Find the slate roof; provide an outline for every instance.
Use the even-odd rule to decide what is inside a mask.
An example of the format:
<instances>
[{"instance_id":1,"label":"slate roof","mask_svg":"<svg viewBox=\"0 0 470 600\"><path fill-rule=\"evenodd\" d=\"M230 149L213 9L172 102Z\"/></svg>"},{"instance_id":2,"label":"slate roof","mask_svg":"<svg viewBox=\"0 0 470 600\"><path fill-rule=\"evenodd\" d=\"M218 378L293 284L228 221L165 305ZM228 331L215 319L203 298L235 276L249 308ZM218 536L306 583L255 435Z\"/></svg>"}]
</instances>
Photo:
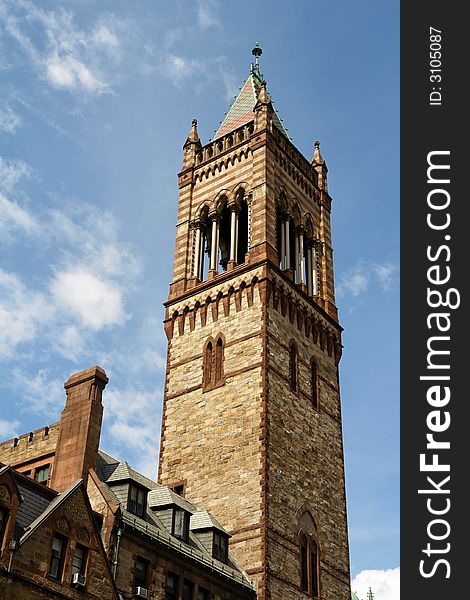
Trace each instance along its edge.
<instances>
[{"instance_id":1,"label":"slate roof","mask_svg":"<svg viewBox=\"0 0 470 600\"><path fill-rule=\"evenodd\" d=\"M214 140L234 130L243 125L248 123L254 119L254 114L253 110L257 101L263 79L258 66L251 66L249 75L236 98L230 107L212 140ZM289 139L287 131L282 122L276 110L274 108L273 121L274 125Z\"/></svg>"},{"instance_id":2,"label":"slate roof","mask_svg":"<svg viewBox=\"0 0 470 600\"><path fill-rule=\"evenodd\" d=\"M14 539L18 539L24 534L26 529L44 512L53 500L57 497L57 493L49 488L39 484L27 477L14 472L14 477L20 494L21 502L17 512L13 535Z\"/></svg>"},{"instance_id":3,"label":"slate roof","mask_svg":"<svg viewBox=\"0 0 470 600\"><path fill-rule=\"evenodd\" d=\"M49 502L47 506L26 528L20 539L20 544L24 543L30 536L49 516L57 507L61 504L84 482L80 479L71 484L65 491L58 494L53 500Z\"/></svg>"},{"instance_id":4,"label":"slate roof","mask_svg":"<svg viewBox=\"0 0 470 600\"><path fill-rule=\"evenodd\" d=\"M225 529L224 529L211 513L206 510L199 510L191 516L190 521L190 528L193 532L198 530L214 528L226 533Z\"/></svg>"},{"instance_id":5,"label":"slate roof","mask_svg":"<svg viewBox=\"0 0 470 600\"><path fill-rule=\"evenodd\" d=\"M151 508L162 508L166 506L176 505L191 513L195 512L197 508L182 497L174 492L168 487L161 485L149 492L148 497L148 506Z\"/></svg>"},{"instance_id":6,"label":"slate roof","mask_svg":"<svg viewBox=\"0 0 470 600\"><path fill-rule=\"evenodd\" d=\"M99 452L96 470L98 476L100 480L106 483L110 483L129 480L133 480L149 490L159 487L158 484L135 470L125 461L119 461L100 450Z\"/></svg>"},{"instance_id":7,"label":"slate roof","mask_svg":"<svg viewBox=\"0 0 470 600\"><path fill-rule=\"evenodd\" d=\"M112 490L116 482L134 481L149 490L147 498L147 512L144 518L136 516L120 503L124 530L132 530L136 536L143 536L152 538L154 542L183 555L185 560L195 561L200 565L208 567L246 587L252 587L246 576L229 555L228 565L215 559L200 541L194 532L201 529L214 528L226 533L224 529L208 511L202 510L174 492L169 488L153 481L136 471L125 462L120 461L99 450L98 460L96 470L98 476L105 486L112 500L119 504L119 499ZM168 508L173 505L177 505L191 513L189 537L187 542L181 540L172 535L159 517L159 511Z\"/></svg>"}]
</instances>

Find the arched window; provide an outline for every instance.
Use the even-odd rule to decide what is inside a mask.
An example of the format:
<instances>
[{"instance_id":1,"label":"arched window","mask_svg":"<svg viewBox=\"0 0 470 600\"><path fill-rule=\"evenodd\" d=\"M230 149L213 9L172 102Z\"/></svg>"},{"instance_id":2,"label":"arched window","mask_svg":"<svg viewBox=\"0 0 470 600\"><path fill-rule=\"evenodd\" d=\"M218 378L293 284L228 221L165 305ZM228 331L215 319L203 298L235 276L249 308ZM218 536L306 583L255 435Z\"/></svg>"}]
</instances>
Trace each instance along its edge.
<instances>
[{"instance_id":1,"label":"arched window","mask_svg":"<svg viewBox=\"0 0 470 600\"><path fill-rule=\"evenodd\" d=\"M295 343L291 341L290 348L289 370L290 382L290 389L296 393L298 386L298 372L297 374L298 368L298 358L297 349Z\"/></svg>"},{"instance_id":2,"label":"arched window","mask_svg":"<svg viewBox=\"0 0 470 600\"><path fill-rule=\"evenodd\" d=\"M284 224L281 218L281 210L279 205L276 205L276 247L278 255L278 265L280 269L284 269L285 255L285 241L284 237L285 233L284 228Z\"/></svg>"},{"instance_id":3,"label":"arched window","mask_svg":"<svg viewBox=\"0 0 470 600\"><path fill-rule=\"evenodd\" d=\"M205 255L210 256L211 230L211 223L208 217L208 206L204 206L198 218L193 221L191 225L193 230L193 256L192 275L201 281L207 279L209 265L209 261L205 259Z\"/></svg>"},{"instance_id":4,"label":"arched window","mask_svg":"<svg viewBox=\"0 0 470 600\"><path fill-rule=\"evenodd\" d=\"M213 380L213 346L212 341L208 341L205 348L204 354L203 377L203 385L205 389L209 388L212 384Z\"/></svg>"},{"instance_id":5,"label":"arched window","mask_svg":"<svg viewBox=\"0 0 470 600\"><path fill-rule=\"evenodd\" d=\"M308 592L309 587L308 566L308 544L307 537L302 534L300 540L301 564L301 590Z\"/></svg>"},{"instance_id":6,"label":"arched window","mask_svg":"<svg viewBox=\"0 0 470 600\"><path fill-rule=\"evenodd\" d=\"M231 234L231 212L226 204L221 212L219 226L219 252L218 261L223 271L226 271L228 265L230 252Z\"/></svg>"},{"instance_id":7,"label":"arched window","mask_svg":"<svg viewBox=\"0 0 470 600\"><path fill-rule=\"evenodd\" d=\"M311 586L310 592L313 597L317 598L319 595L319 587L318 583L319 579L318 574L319 571L318 566L318 559L317 544L312 538L309 545L310 553L310 580Z\"/></svg>"},{"instance_id":8,"label":"arched window","mask_svg":"<svg viewBox=\"0 0 470 600\"><path fill-rule=\"evenodd\" d=\"M223 340L219 337L216 344L215 351L215 384L221 382L223 377Z\"/></svg>"},{"instance_id":9,"label":"arched window","mask_svg":"<svg viewBox=\"0 0 470 600\"><path fill-rule=\"evenodd\" d=\"M320 588L319 583L320 579L319 574L319 560L318 547L313 535L308 535L303 532L300 535L300 585L302 590L314 598L319 598L320 594L319 592Z\"/></svg>"},{"instance_id":10,"label":"arched window","mask_svg":"<svg viewBox=\"0 0 470 600\"><path fill-rule=\"evenodd\" d=\"M205 345L203 353L203 391L207 391L224 384L224 371L223 367L224 355L224 341L223 337L220 333L218 337L214 343L213 338L209 338Z\"/></svg>"},{"instance_id":11,"label":"arched window","mask_svg":"<svg viewBox=\"0 0 470 600\"><path fill-rule=\"evenodd\" d=\"M311 364L311 396L313 407L318 410L319 399L318 382L318 366L315 360L312 357Z\"/></svg>"},{"instance_id":12,"label":"arched window","mask_svg":"<svg viewBox=\"0 0 470 600\"><path fill-rule=\"evenodd\" d=\"M245 262L245 258L249 248L248 247L249 234L248 227L249 229L248 206L246 200L242 198L240 205L240 211L238 217L238 233L237 254L236 261L237 259L237 264L241 264Z\"/></svg>"}]
</instances>

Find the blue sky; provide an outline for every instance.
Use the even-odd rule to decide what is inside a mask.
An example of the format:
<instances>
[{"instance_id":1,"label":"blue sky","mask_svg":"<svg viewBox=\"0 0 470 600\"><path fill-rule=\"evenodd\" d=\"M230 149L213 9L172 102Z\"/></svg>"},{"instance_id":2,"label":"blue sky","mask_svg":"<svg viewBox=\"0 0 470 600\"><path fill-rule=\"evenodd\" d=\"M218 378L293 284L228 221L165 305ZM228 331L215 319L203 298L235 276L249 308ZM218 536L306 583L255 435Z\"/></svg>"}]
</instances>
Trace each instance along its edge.
<instances>
[{"instance_id":1,"label":"blue sky","mask_svg":"<svg viewBox=\"0 0 470 600\"><path fill-rule=\"evenodd\" d=\"M274 103L295 145L310 160L317 138L329 168L337 300L344 332L344 352L340 367L342 393L352 576L370 570L378 600L397 599L396 578L399 561L399 474L398 470L399 366L399 6L396 0L349 2L345 0L284 2L270 1L226 3L208 0L174 2L111 0L49 1L0 0L0 370L0 438L5 439L58 420L64 401L63 382L74 372L97 363L105 368L111 380L105 393L105 417L102 447L155 477L166 345L162 326L163 308L171 275L178 190L176 176L182 161L182 146L195 116L203 144L211 138L248 73L253 45L258 41L263 50L260 65ZM356 578L359 594L365 584Z\"/></svg>"}]
</instances>

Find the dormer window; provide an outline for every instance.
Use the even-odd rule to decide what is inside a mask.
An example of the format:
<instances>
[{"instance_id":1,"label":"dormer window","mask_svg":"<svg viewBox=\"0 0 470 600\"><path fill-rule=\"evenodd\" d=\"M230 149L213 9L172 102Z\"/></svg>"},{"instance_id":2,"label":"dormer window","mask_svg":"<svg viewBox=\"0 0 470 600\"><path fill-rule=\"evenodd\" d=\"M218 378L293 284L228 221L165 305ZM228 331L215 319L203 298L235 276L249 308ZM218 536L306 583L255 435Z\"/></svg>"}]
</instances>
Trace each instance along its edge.
<instances>
[{"instance_id":1,"label":"dormer window","mask_svg":"<svg viewBox=\"0 0 470 600\"><path fill-rule=\"evenodd\" d=\"M183 541L188 541L189 537L189 530L190 514L185 510L175 505L173 512L173 517L172 534Z\"/></svg>"},{"instance_id":2,"label":"dormer window","mask_svg":"<svg viewBox=\"0 0 470 600\"><path fill-rule=\"evenodd\" d=\"M226 536L217 531L214 531L213 540L213 557L222 562L227 564L228 556L228 540Z\"/></svg>"},{"instance_id":3,"label":"dormer window","mask_svg":"<svg viewBox=\"0 0 470 600\"><path fill-rule=\"evenodd\" d=\"M128 504L128 511L135 515L144 518L146 511L146 498L147 494L146 490L140 487L130 483L129 489Z\"/></svg>"},{"instance_id":4,"label":"dormer window","mask_svg":"<svg viewBox=\"0 0 470 600\"><path fill-rule=\"evenodd\" d=\"M191 530L210 555L217 560L224 563L228 563L228 541L230 536L225 532L223 528L211 514L206 510L200 510L191 515L190 526Z\"/></svg>"}]
</instances>

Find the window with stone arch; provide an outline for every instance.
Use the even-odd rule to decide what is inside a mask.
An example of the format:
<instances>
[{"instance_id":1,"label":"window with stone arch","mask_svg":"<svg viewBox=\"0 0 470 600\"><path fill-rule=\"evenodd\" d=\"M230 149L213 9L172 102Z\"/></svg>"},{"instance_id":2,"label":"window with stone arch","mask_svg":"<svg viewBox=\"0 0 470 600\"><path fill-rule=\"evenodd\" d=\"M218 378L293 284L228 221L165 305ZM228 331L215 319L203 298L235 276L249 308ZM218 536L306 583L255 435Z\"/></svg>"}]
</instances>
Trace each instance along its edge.
<instances>
[{"instance_id":1,"label":"window with stone arch","mask_svg":"<svg viewBox=\"0 0 470 600\"><path fill-rule=\"evenodd\" d=\"M215 360L214 364L215 368L215 383L222 381L223 377L223 341L221 337L218 337L215 346Z\"/></svg>"},{"instance_id":2,"label":"window with stone arch","mask_svg":"<svg viewBox=\"0 0 470 600\"><path fill-rule=\"evenodd\" d=\"M299 538L300 560L300 586L303 591L314 598L320 598L320 569L319 550L316 525L309 511L305 511L302 515L299 521Z\"/></svg>"},{"instance_id":3,"label":"window with stone arch","mask_svg":"<svg viewBox=\"0 0 470 600\"><path fill-rule=\"evenodd\" d=\"M297 347L294 341L291 341L289 345L289 377L290 389L294 392L298 392L298 354Z\"/></svg>"},{"instance_id":4,"label":"window with stone arch","mask_svg":"<svg viewBox=\"0 0 470 600\"><path fill-rule=\"evenodd\" d=\"M318 365L315 359L316 358L312 358L310 363L311 381L311 399L313 407L318 411L319 405L319 384Z\"/></svg>"},{"instance_id":5,"label":"window with stone arch","mask_svg":"<svg viewBox=\"0 0 470 600\"><path fill-rule=\"evenodd\" d=\"M207 391L223 385L225 382L224 371L224 352L225 340L223 335L219 334L215 339L211 337L206 340L203 351L203 391Z\"/></svg>"},{"instance_id":6,"label":"window with stone arch","mask_svg":"<svg viewBox=\"0 0 470 600\"><path fill-rule=\"evenodd\" d=\"M203 357L204 361L203 368L203 388L208 389L212 386L213 368L213 346L212 337L211 339L207 340L204 348Z\"/></svg>"}]
</instances>

